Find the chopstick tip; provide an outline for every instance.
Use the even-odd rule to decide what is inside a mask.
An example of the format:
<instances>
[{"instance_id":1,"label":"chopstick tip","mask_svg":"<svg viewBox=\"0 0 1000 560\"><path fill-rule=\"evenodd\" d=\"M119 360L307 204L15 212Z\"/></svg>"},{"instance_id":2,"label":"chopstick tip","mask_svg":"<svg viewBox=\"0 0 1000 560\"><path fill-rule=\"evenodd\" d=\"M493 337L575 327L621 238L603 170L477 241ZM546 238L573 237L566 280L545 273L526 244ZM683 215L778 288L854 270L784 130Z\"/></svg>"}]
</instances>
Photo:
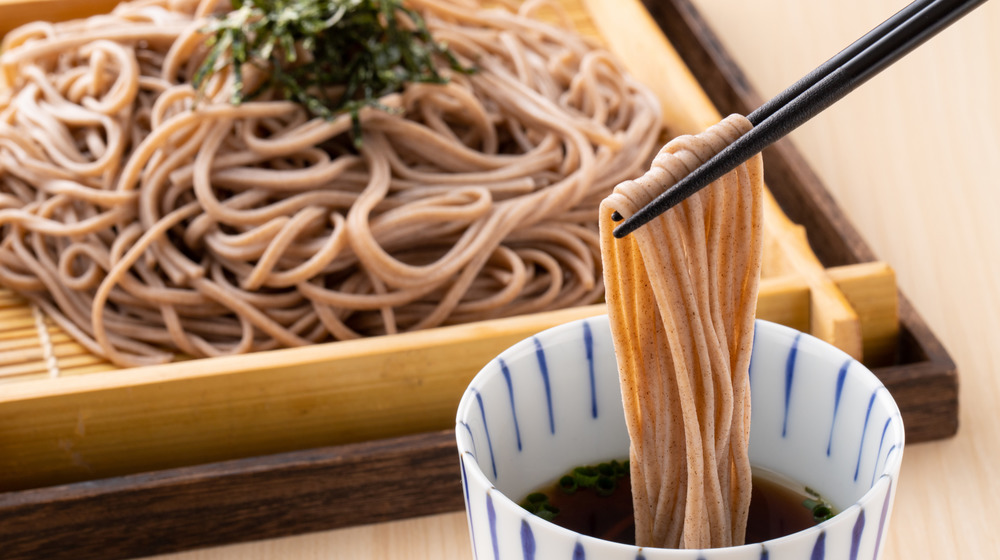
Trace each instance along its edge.
<instances>
[{"instance_id":1,"label":"chopstick tip","mask_svg":"<svg viewBox=\"0 0 1000 560\"><path fill-rule=\"evenodd\" d=\"M616 227L612 232L614 237L618 239L622 239L635 230L638 226L632 218L629 218Z\"/></svg>"}]
</instances>

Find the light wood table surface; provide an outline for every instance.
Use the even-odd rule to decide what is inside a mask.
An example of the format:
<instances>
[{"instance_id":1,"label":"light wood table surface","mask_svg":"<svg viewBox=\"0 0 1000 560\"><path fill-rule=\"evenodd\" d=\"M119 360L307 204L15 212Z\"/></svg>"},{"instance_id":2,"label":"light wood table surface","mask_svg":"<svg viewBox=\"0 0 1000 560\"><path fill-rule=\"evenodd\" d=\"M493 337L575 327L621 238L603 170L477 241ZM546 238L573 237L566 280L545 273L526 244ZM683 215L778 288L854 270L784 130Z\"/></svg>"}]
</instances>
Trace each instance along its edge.
<instances>
[{"instance_id":1,"label":"light wood table surface","mask_svg":"<svg viewBox=\"0 0 1000 560\"><path fill-rule=\"evenodd\" d=\"M957 361L961 381L959 434L950 440L912 445L907 447L884 559L985 559L1000 558L1000 535L994 515L1000 498L1000 416L996 408L1000 400L1000 32L1000 1L977 10L793 134L793 139L878 256L896 269L899 284ZM906 0L696 0L698 6L764 97L771 96L904 5ZM470 560L472 556L463 512L169 555L160 560L237 560L290 559Z\"/></svg>"}]
</instances>

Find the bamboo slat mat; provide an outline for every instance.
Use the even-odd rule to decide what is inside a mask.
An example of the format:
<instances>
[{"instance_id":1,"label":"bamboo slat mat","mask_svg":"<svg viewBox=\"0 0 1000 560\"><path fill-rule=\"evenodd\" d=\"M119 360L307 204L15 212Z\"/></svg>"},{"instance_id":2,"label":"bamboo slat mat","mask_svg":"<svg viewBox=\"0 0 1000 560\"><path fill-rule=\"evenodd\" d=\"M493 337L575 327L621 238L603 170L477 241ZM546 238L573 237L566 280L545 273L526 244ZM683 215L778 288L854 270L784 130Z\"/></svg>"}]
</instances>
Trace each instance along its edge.
<instances>
[{"instance_id":1,"label":"bamboo slat mat","mask_svg":"<svg viewBox=\"0 0 1000 560\"><path fill-rule=\"evenodd\" d=\"M107 361L92 354L60 328L37 307L10 291L0 288L0 383L77 375L107 371L115 367Z\"/></svg>"}]
</instances>

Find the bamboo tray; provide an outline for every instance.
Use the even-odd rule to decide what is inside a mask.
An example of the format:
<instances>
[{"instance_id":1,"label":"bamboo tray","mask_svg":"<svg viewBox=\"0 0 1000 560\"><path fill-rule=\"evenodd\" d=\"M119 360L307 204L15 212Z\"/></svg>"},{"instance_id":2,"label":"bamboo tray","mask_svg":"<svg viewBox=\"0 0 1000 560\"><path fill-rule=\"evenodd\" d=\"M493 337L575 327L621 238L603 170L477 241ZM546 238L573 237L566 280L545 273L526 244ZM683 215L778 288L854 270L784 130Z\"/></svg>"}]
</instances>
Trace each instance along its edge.
<instances>
[{"instance_id":1,"label":"bamboo tray","mask_svg":"<svg viewBox=\"0 0 1000 560\"><path fill-rule=\"evenodd\" d=\"M372 339L122 371L80 352L76 345L12 295L0 292L0 553L3 558L122 558L461 509L462 501L451 426L459 396L475 372L499 350L548 326L604 311L595 306ZM947 437L957 430L957 375L950 357L896 287L890 268L878 262L791 145L782 142L765 152L766 181L774 197L767 210L767 257L759 314L832 341L872 366L900 404L911 442ZM730 112L748 113L760 102L687 0L647 0L648 14L637 0L562 0L580 29L600 38L664 99L670 134L700 131ZM114 2L0 0L0 33L21 22L43 17L62 19L105 9Z\"/></svg>"}]
</instances>

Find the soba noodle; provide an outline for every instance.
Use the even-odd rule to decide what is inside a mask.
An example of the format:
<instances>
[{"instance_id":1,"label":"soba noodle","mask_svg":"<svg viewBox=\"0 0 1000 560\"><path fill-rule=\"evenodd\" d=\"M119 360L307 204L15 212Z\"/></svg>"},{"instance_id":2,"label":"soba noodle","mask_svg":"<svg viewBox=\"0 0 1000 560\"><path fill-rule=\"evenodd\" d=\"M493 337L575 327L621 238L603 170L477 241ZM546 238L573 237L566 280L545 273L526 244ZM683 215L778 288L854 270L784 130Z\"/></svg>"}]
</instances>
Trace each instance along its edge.
<instances>
[{"instance_id":1,"label":"soba noodle","mask_svg":"<svg viewBox=\"0 0 1000 560\"><path fill-rule=\"evenodd\" d=\"M762 169L759 155L624 239L618 240L612 236L614 210L627 217L751 128L748 120L735 114L699 135L677 138L666 145L656 157L650 170L638 180L622 182L600 207L601 241L609 313L631 443L630 456L637 545L695 549L743 544L751 489L751 477L748 450L750 408L748 373L761 261L762 235Z\"/></svg>"},{"instance_id":2,"label":"soba noodle","mask_svg":"<svg viewBox=\"0 0 1000 560\"><path fill-rule=\"evenodd\" d=\"M202 31L215 2L141 0L119 5L112 14L62 24L34 23L7 34L0 62L0 146L0 282L31 300L90 350L124 366L160 363L177 355L213 356L410 330L550 309L598 300L603 294L596 223L598 204L613 184L642 172L661 127L658 102L623 71L610 55L572 32L528 17L544 2L528 2L516 13L457 0L414 0L408 4L423 14L432 33L477 72L469 75L440 70L451 78L447 85L413 84L381 101L401 113L363 110L361 148L352 145L349 115L330 121L312 118L297 104L263 97L235 106L228 103L232 73L218 73L199 94L190 83L206 52Z\"/></svg>"}]
</instances>

